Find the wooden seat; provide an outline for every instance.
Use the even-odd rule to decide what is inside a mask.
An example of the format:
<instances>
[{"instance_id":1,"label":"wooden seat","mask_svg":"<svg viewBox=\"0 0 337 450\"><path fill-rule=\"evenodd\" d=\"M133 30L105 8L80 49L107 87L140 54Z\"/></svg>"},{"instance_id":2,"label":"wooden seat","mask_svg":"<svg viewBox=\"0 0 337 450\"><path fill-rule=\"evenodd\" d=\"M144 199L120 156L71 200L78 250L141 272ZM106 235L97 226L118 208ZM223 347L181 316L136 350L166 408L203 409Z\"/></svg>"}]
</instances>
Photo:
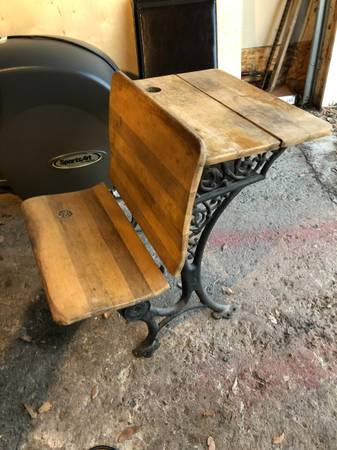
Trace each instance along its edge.
<instances>
[{"instance_id":1,"label":"wooden seat","mask_svg":"<svg viewBox=\"0 0 337 450\"><path fill-rule=\"evenodd\" d=\"M45 288L54 320L62 324L68 324L111 309L122 308L133 304L140 300L159 294L168 288L167 282L115 199L105 186L102 184L90 189L78 192L32 198L23 202L23 208L37 261L41 271Z\"/></svg>"}]
</instances>

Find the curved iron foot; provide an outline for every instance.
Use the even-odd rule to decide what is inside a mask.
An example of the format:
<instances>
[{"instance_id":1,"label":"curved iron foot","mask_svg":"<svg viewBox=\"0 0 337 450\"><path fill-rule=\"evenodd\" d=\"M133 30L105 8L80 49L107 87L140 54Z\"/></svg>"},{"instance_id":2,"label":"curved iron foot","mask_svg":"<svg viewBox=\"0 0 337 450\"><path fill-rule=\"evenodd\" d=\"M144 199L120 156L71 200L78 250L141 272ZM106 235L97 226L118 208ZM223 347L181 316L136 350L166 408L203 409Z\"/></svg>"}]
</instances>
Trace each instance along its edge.
<instances>
[{"instance_id":1,"label":"curved iron foot","mask_svg":"<svg viewBox=\"0 0 337 450\"><path fill-rule=\"evenodd\" d=\"M115 447L113 447L105 445L100 445L93 447L88 450L119 450Z\"/></svg>"},{"instance_id":2,"label":"curved iron foot","mask_svg":"<svg viewBox=\"0 0 337 450\"><path fill-rule=\"evenodd\" d=\"M139 344L133 351L134 356L139 357L151 357L155 351L159 348L160 344L158 337L160 331L174 320L185 313L194 311L207 307L201 304L188 306L190 297L183 294L180 300L172 306L161 308L152 307L149 301L139 303L134 306L129 307L119 311L122 316L128 321L142 321L146 323L148 330L148 334L144 341ZM163 318L157 322L155 318Z\"/></svg>"},{"instance_id":3,"label":"curved iron foot","mask_svg":"<svg viewBox=\"0 0 337 450\"><path fill-rule=\"evenodd\" d=\"M194 262L185 262L181 275L183 289L188 290L190 296L194 290L195 294L196 293L202 305L212 310L214 314L213 313L214 318L216 316L227 318L230 318L233 312L237 309L235 305L231 304L220 304L216 302L207 295L202 285L201 268L201 260L198 260Z\"/></svg>"},{"instance_id":4,"label":"curved iron foot","mask_svg":"<svg viewBox=\"0 0 337 450\"><path fill-rule=\"evenodd\" d=\"M218 315L222 317L230 318L230 317L234 311L236 311L237 307L235 305L231 304L220 304L211 299L205 292L202 286L200 284L200 287L196 290L196 294L197 294L200 300L200 302L210 309L211 309L213 313L212 316ZM200 282L201 284L201 279Z\"/></svg>"},{"instance_id":5,"label":"curved iron foot","mask_svg":"<svg viewBox=\"0 0 337 450\"><path fill-rule=\"evenodd\" d=\"M143 321L147 326L148 330L148 334L145 340L140 344L133 350L133 354L138 357L151 357L157 348L158 350L160 344L157 338L157 335L159 330L159 326L156 321L152 312L151 311L151 305L149 301L145 301L119 311L122 316L128 321Z\"/></svg>"},{"instance_id":6,"label":"curved iron foot","mask_svg":"<svg viewBox=\"0 0 337 450\"><path fill-rule=\"evenodd\" d=\"M160 341L156 338L152 340L148 340L148 338L145 339L145 340L134 349L133 348L132 352L135 357L139 357L150 358L154 353L160 346Z\"/></svg>"},{"instance_id":7,"label":"curved iron foot","mask_svg":"<svg viewBox=\"0 0 337 450\"><path fill-rule=\"evenodd\" d=\"M209 298L202 287L200 273L200 266L186 262L181 274L182 286L182 294L180 298L174 305L166 307L160 307L152 306L149 301L141 302L135 305L119 311L122 316L128 321L142 321L147 324L148 334L144 341L139 344L133 351L134 356L150 358L160 345L158 334L161 330L177 318L186 313L202 309L207 307L211 309L213 313L213 317L218 319L223 318L229 319L236 309L236 305L219 304ZM193 291L196 293L200 301L198 305L189 305ZM163 318L157 322L156 318Z\"/></svg>"},{"instance_id":8,"label":"curved iron foot","mask_svg":"<svg viewBox=\"0 0 337 450\"><path fill-rule=\"evenodd\" d=\"M224 307L223 311L219 312L212 311L212 317L217 320L222 319L229 319L233 316L232 315L237 309L236 305L226 304Z\"/></svg>"}]
</instances>

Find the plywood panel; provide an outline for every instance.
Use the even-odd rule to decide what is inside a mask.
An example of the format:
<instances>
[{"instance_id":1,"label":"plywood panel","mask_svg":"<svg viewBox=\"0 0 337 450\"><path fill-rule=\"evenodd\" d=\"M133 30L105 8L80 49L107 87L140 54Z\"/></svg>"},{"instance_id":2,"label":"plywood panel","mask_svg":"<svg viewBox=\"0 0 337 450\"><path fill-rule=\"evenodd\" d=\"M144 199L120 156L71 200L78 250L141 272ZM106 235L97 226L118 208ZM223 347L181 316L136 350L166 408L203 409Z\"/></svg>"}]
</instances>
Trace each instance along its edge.
<instances>
[{"instance_id":1,"label":"plywood panel","mask_svg":"<svg viewBox=\"0 0 337 450\"><path fill-rule=\"evenodd\" d=\"M43 34L67 36L79 39L89 43L104 51L117 63L120 68L129 70L138 73L131 5L130 0L55 0L51 1L41 0L0 0L0 35L27 34Z\"/></svg>"},{"instance_id":2,"label":"plywood panel","mask_svg":"<svg viewBox=\"0 0 337 450\"><path fill-rule=\"evenodd\" d=\"M43 0L0 0L0 36L19 34L52 34L76 38L92 44L107 53L117 64L122 69L138 73L133 20L131 9L131 0L55 0L51 1ZM233 0L218 0L217 4L218 12L218 48L219 66L236 76L240 77L241 67L241 32L242 10L241 1Z\"/></svg>"}]
</instances>

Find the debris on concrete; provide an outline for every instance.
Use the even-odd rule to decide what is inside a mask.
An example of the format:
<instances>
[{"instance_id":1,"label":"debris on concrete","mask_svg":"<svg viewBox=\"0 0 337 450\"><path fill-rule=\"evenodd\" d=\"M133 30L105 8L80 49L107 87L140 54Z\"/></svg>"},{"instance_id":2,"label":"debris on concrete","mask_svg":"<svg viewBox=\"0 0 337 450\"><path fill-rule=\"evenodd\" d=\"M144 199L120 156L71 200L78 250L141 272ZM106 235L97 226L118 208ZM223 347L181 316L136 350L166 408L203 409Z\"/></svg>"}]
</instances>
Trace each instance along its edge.
<instances>
[{"instance_id":1,"label":"debris on concrete","mask_svg":"<svg viewBox=\"0 0 337 450\"><path fill-rule=\"evenodd\" d=\"M207 441L208 449L209 450L216 450L216 447L214 439L212 436L209 436Z\"/></svg>"},{"instance_id":2,"label":"debris on concrete","mask_svg":"<svg viewBox=\"0 0 337 450\"><path fill-rule=\"evenodd\" d=\"M134 434L138 433L141 427L139 426L131 426L126 428L120 433L119 434L117 438L117 442L122 443L132 438Z\"/></svg>"},{"instance_id":3,"label":"debris on concrete","mask_svg":"<svg viewBox=\"0 0 337 450\"><path fill-rule=\"evenodd\" d=\"M39 408L38 411L39 414L41 414L45 413L51 410L52 409L52 405L49 401L47 401L43 403L42 404Z\"/></svg>"},{"instance_id":4,"label":"debris on concrete","mask_svg":"<svg viewBox=\"0 0 337 450\"><path fill-rule=\"evenodd\" d=\"M205 417L214 417L216 414L216 412L212 410L205 410L207 411L203 411L202 416Z\"/></svg>"},{"instance_id":5,"label":"debris on concrete","mask_svg":"<svg viewBox=\"0 0 337 450\"><path fill-rule=\"evenodd\" d=\"M91 391L91 400L95 400L98 395L99 391L98 386L96 385L94 385Z\"/></svg>"},{"instance_id":6,"label":"debris on concrete","mask_svg":"<svg viewBox=\"0 0 337 450\"><path fill-rule=\"evenodd\" d=\"M335 106L326 107L319 111L315 109L311 109L309 108L310 113L325 120L331 124L332 128L333 134L337 135L337 105L333 105Z\"/></svg>"},{"instance_id":7,"label":"debris on concrete","mask_svg":"<svg viewBox=\"0 0 337 450\"><path fill-rule=\"evenodd\" d=\"M38 413L34 410L32 406L26 403L23 404L23 405L25 409L28 413L32 419L36 419L38 417Z\"/></svg>"},{"instance_id":8,"label":"debris on concrete","mask_svg":"<svg viewBox=\"0 0 337 450\"><path fill-rule=\"evenodd\" d=\"M278 445L282 444L285 438L285 433L283 432L282 434L275 436L272 438L272 444L274 445Z\"/></svg>"}]
</instances>

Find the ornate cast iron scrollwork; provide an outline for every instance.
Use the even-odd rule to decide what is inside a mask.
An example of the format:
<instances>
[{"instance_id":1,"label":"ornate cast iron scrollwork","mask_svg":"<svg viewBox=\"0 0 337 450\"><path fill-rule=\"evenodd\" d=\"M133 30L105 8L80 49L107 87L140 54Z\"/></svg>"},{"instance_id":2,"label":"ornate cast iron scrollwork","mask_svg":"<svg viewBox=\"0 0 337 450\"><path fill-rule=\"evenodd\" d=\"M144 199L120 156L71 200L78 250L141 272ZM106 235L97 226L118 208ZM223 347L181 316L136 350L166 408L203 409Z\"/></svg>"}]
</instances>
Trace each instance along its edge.
<instances>
[{"instance_id":1,"label":"ornate cast iron scrollwork","mask_svg":"<svg viewBox=\"0 0 337 450\"><path fill-rule=\"evenodd\" d=\"M280 153L278 152L269 152L259 155L244 157L233 161L216 164L205 168L202 177L198 190L192 214L190 229L188 251L188 260L192 261L195 255L195 251L202 233L205 228L211 220L215 211L219 209L223 203L229 201L235 191L240 190L247 185L263 179L268 168Z\"/></svg>"},{"instance_id":2,"label":"ornate cast iron scrollwork","mask_svg":"<svg viewBox=\"0 0 337 450\"><path fill-rule=\"evenodd\" d=\"M281 150L239 159L206 167L199 186L193 210L189 237L188 256L181 273L182 290L181 299L170 307L155 307L148 300L120 311L124 318L130 321L140 320L146 323L148 330L147 338L133 351L136 356L150 357L159 346L158 334L160 330L168 325L173 320L184 313L203 308L208 308L212 310L215 318L230 318L236 307L232 304L219 304L208 296L202 285L201 266L204 249L208 238L217 220L228 205L243 188L248 185L264 179L267 171L271 165L284 150ZM190 304L190 299L194 291L201 302L196 305Z\"/></svg>"}]
</instances>

